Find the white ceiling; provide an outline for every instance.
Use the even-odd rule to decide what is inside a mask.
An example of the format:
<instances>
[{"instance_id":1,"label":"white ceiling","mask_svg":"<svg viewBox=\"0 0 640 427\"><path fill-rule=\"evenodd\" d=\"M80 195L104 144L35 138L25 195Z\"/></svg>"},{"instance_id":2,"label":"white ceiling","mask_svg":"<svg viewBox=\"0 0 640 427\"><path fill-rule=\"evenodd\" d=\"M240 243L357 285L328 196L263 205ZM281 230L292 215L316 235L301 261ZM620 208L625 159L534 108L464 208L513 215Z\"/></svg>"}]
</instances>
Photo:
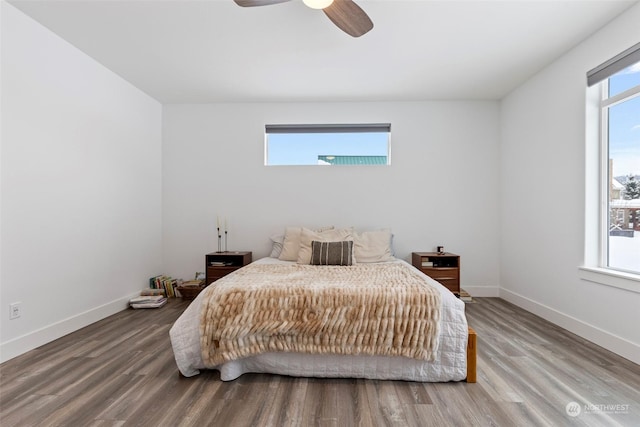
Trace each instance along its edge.
<instances>
[{"instance_id":1,"label":"white ceiling","mask_svg":"<svg viewBox=\"0 0 640 427\"><path fill-rule=\"evenodd\" d=\"M355 0L374 21L374 30L359 38L352 38L335 27L321 11L309 9L299 0L264 7L242 8L230 0L8 0L12 4L151 96L163 103L203 103L223 101L350 101L450 99L500 99L533 74L638 1L526 0L484 1Z\"/></svg>"}]
</instances>

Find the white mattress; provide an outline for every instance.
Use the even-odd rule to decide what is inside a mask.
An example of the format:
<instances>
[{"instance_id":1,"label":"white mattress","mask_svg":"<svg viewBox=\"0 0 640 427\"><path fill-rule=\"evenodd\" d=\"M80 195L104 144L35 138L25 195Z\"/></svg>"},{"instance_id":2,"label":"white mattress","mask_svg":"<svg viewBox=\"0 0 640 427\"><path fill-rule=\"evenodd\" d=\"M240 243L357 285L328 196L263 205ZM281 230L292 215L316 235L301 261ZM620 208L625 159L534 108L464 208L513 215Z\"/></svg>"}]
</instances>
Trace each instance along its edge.
<instances>
[{"instance_id":1,"label":"white mattress","mask_svg":"<svg viewBox=\"0 0 640 427\"><path fill-rule=\"evenodd\" d=\"M216 367L220 372L220 376L223 381L233 380L248 372L277 374L308 377L339 377L381 379L393 379L426 382L460 381L466 378L466 352L468 332L464 303L438 282L428 278L441 292L442 307L439 345L435 361L430 362L403 357L322 355L295 353L266 353L259 355L225 363ZM204 366L201 355L199 331L200 309L204 292L202 292L175 322L170 331L170 336L177 365L181 373L187 377L197 375ZM263 258L255 262L262 263L290 263L273 258ZM409 264L399 259L393 262Z\"/></svg>"}]
</instances>

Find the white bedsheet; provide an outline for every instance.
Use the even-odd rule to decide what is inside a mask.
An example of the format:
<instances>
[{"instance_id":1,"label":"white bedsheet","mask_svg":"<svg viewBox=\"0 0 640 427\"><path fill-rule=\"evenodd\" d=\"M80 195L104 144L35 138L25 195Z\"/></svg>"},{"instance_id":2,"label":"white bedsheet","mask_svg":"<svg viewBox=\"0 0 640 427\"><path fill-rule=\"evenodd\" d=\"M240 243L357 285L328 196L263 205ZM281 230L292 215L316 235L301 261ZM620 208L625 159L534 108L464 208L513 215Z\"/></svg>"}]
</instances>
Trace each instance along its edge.
<instances>
[{"instance_id":1,"label":"white bedsheet","mask_svg":"<svg viewBox=\"0 0 640 427\"><path fill-rule=\"evenodd\" d=\"M327 355L320 355L296 353L267 353L225 363L217 367L223 381L233 380L247 372L270 373L294 376L313 377L339 377L381 379L394 379L427 382L459 381L466 378L466 352L468 332L464 303L453 295L449 290L435 281L428 279L436 284L441 293L443 306L441 316L440 341L435 362L429 362L402 357ZM181 373L187 377L197 375L200 369L204 369L200 348L199 325L203 292L196 298L176 321L169 332L177 365ZM274 258L263 258L255 262L264 263L290 263ZM398 259L394 262L404 263L412 267L404 261Z\"/></svg>"}]
</instances>

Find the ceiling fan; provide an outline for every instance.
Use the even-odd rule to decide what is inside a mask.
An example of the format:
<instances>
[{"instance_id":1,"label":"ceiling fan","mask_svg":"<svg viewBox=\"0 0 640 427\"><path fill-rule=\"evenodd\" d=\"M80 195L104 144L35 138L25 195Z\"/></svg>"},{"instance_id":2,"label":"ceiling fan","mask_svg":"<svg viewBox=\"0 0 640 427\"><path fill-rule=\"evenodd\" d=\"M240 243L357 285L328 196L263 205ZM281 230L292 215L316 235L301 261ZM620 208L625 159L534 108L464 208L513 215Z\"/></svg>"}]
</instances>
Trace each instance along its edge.
<instances>
[{"instance_id":1,"label":"ceiling fan","mask_svg":"<svg viewBox=\"0 0 640 427\"><path fill-rule=\"evenodd\" d=\"M329 19L339 28L348 34L354 37L359 37L370 31L373 27L373 23L367 14L356 4L351 0L302 0L306 5L314 9L322 9ZM244 7L264 6L286 2L291 0L234 0L237 5Z\"/></svg>"}]
</instances>

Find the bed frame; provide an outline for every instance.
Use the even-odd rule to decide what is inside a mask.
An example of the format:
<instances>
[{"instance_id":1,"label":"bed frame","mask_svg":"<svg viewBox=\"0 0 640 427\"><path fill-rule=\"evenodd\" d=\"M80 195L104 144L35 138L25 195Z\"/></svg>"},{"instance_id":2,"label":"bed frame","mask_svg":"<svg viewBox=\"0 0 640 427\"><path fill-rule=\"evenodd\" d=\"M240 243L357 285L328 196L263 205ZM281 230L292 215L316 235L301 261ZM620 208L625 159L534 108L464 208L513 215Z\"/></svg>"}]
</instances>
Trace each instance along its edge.
<instances>
[{"instance_id":1,"label":"bed frame","mask_svg":"<svg viewBox=\"0 0 640 427\"><path fill-rule=\"evenodd\" d=\"M467 359L467 374L466 383L476 383L477 375L476 371L477 349L477 336L475 330L470 327L468 329Z\"/></svg>"}]
</instances>

